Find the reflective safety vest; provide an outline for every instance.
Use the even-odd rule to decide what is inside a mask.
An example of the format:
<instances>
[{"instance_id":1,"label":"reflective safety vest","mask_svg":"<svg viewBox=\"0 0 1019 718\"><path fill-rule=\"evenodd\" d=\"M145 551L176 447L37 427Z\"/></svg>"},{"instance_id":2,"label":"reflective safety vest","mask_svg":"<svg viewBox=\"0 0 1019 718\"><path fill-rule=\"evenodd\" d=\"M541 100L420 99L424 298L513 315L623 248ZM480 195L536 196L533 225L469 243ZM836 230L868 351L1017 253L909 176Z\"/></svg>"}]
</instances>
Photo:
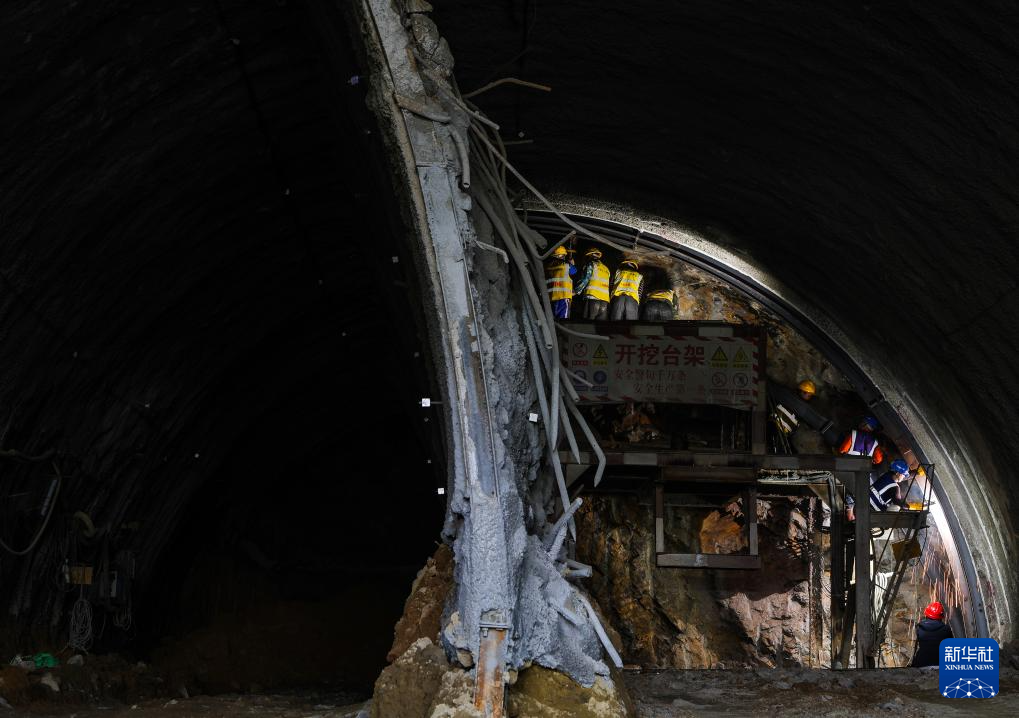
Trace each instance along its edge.
<instances>
[{"instance_id":1,"label":"reflective safety vest","mask_svg":"<svg viewBox=\"0 0 1019 718\"><path fill-rule=\"evenodd\" d=\"M673 302L673 290L659 290L651 293L646 297L646 301L654 300L667 302L671 305Z\"/></svg>"},{"instance_id":2,"label":"reflective safety vest","mask_svg":"<svg viewBox=\"0 0 1019 718\"><path fill-rule=\"evenodd\" d=\"M571 299L573 295L573 283L569 273L570 265L565 262L557 262L549 264L546 268L546 282L550 300L554 302L565 299Z\"/></svg>"},{"instance_id":3,"label":"reflective safety vest","mask_svg":"<svg viewBox=\"0 0 1019 718\"><path fill-rule=\"evenodd\" d=\"M623 295L628 296L639 302L640 299L639 292L642 275L637 271L619 269L616 274L616 283L611 296L615 297Z\"/></svg>"},{"instance_id":4,"label":"reflective safety vest","mask_svg":"<svg viewBox=\"0 0 1019 718\"><path fill-rule=\"evenodd\" d=\"M898 487L893 474L890 472L886 472L871 485L869 490L871 507L875 510L885 510L898 497Z\"/></svg>"},{"instance_id":5,"label":"reflective safety vest","mask_svg":"<svg viewBox=\"0 0 1019 718\"><path fill-rule=\"evenodd\" d=\"M583 293L584 297L606 302L609 301L609 292L610 272L607 266L599 260L594 260L592 267L592 274L588 283Z\"/></svg>"},{"instance_id":6,"label":"reflective safety vest","mask_svg":"<svg viewBox=\"0 0 1019 718\"><path fill-rule=\"evenodd\" d=\"M850 449L845 453L848 455L858 455L873 456L878 445L878 441L872 433L855 430L851 431Z\"/></svg>"}]
</instances>

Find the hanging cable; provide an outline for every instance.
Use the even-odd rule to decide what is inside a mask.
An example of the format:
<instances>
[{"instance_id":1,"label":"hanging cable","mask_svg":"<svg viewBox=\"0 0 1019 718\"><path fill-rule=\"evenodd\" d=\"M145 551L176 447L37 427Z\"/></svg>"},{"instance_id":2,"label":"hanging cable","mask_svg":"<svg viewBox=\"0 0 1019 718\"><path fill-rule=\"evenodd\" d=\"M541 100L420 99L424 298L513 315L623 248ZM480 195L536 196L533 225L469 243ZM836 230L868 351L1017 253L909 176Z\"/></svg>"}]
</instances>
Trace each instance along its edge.
<instances>
[{"instance_id":1,"label":"hanging cable","mask_svg":"<svg viewBox=\"0 0 1019 718\"><path fill-rule=\"evenodd\" d=\"M37 532L27 547L21 550L15 550L2 539L0 539L0 547L12 555L17 556L24 556L31 552L37 545L44 533L53 515L62 484L62 476L55 462L51 463L55 473L55 481L47 495L46 503L44 507L45 516Z\"/></svg>"}]
</instances>

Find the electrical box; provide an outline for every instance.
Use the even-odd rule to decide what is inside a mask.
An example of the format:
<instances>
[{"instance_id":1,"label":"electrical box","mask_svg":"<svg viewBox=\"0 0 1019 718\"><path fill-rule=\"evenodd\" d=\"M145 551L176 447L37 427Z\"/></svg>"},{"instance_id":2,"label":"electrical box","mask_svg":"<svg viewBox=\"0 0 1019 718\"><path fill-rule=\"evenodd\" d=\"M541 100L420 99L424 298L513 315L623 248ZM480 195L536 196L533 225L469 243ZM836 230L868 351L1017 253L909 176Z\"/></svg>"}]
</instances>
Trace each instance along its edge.
<instances>
[{"instance_id":1,"label":"electrical box","mask_svg":"<svg viewBox=\"0 0 1019 718\"><path fill-rule=\"evenodd\" d=\"M67 582L72 585L81 585L88 586L93 584L93 568L91 565L77 564L68 567L68 574L66 578Z\"/></svg>"}]
</instances>

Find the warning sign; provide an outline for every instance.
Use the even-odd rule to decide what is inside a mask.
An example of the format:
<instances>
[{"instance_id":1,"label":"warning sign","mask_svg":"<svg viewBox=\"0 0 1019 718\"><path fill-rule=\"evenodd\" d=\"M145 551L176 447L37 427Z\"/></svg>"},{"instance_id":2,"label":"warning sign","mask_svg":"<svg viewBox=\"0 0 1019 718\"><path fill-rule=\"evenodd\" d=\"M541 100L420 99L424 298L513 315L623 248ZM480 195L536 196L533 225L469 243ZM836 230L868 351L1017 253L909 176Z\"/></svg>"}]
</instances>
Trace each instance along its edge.
<instances>
[{"instance_id":1,"label":"warning sign","mask_svg":"<svg viewBox=\"0 0 1019 718\"><path fill-rule=\"evenodd\" d=\"M758 337L752 334L748 336L721 337L716 336L642 336L610 335L609 339L574 339L562 345L564 365L585 381L573 381L581 401L587 403L634 401L719 405L743 408L756 404L759 378L759 356Z\"/></svg>"}]
</instances>

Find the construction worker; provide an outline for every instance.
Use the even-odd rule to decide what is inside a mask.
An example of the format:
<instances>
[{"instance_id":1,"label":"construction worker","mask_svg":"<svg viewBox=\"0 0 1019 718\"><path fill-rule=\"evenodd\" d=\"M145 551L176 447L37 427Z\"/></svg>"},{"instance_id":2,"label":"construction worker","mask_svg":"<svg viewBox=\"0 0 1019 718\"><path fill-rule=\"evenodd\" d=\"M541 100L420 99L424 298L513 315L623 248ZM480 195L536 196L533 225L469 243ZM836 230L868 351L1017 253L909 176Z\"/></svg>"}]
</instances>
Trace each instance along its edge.
<instances>
[{"instance_id":1,"label":"construction worker","mask_svg":"<svg viewBox=\"0 0 1019 718\"><path fill-rule=\"evenodd\" d=\"M624 259L621 263L621 267L617 269L613 278L610 311L610 317L613 321L622 320L637 320L639 315L639 308L643 290L643 277L639 271L639 267L637 261L633 259Z\"/></svg>"},{"instance_id":2,"label":"construction worker","mask_svg":"<svg viewBox=\"0 0 1019 718\"><path fill-rule=\"evenodd\" d=\"M798 384L798 388L801 399L809 402L816 394L816 386L814 382L808 379L802 381Z\"/></svg>"},{"instance_id":3,"label":"construction worker","mask_svg":"<svg viewBox=\"0 0 1019 718\"><path fill-rule=\"evenodd\" d=\"M940 663L940 645L943 640L954 638L952 630L944 621L945 612L942 604L935 600L927 606L924 612L924 619L918 622L916 627L917 645L910 667L938 667Z\"/></svg>"},{"instance_id":4,"label":"construction worker","mask_svg":"<svg viewBox=\"0 0 1019 718\"><path fill-rule=\"evenodd\" d=\"M610 269L601 261L602 255L601 250L595 247L591 247L584 253L587 260L583 269L581 278L574 285L575 296L579 296L584 300L583 313L583 320L607 320L610 296L609 291Z\"/></svg>"},{"instance_id":5,"label":"construction worker","mask_svg":"<svg viewBox=\"0 0 1019 718\"><path fill-rule=\"evenodd\" d=\"M891 462L890 470L881 475L870 487L869 491L871 508L876 511L888 510L893 504L902 508L906 508L906 501L900 486L900 482L907 480L909 476L909 467L901 458Z\"/></svg>"},{"instance_id":6,"label":"construction worker","mask_svg":"<svg viewBox=\"0 0 1019 718\"><path fill-rule=\"evenodd\" d=\"M573 294L573 283L572 278L576 271L574 264L567 260L567 251L564 246L560 245L553 249L552 258L545 269L547 289L553 312L553 316L558 319L569 319L569 312Z\"/></svg>"},{"instance_id":7,"label":"construction worker","mask_svg":"<svg viewBox=\"0 0 1019 718\"><path fill-rule=\"evenodd\" d=\"M839 454L855 456L871 456L873 465L880 465L884 459L884 454L874 433L880 424L874 416L865 416L861 421L858 428L850 432L844 439L838 450Z\"/></svg>"},{"instance_id":8,"label":"construction worker","mask_svg":"<svg viewBox=\"0 0 1019 718\"><path fill-rule=\"evenodd\" d=\"M651 290L646 297L640 312L642 321L672 321L675 316L676 295L672 288Z\"/></svg>"}]
</instances>

